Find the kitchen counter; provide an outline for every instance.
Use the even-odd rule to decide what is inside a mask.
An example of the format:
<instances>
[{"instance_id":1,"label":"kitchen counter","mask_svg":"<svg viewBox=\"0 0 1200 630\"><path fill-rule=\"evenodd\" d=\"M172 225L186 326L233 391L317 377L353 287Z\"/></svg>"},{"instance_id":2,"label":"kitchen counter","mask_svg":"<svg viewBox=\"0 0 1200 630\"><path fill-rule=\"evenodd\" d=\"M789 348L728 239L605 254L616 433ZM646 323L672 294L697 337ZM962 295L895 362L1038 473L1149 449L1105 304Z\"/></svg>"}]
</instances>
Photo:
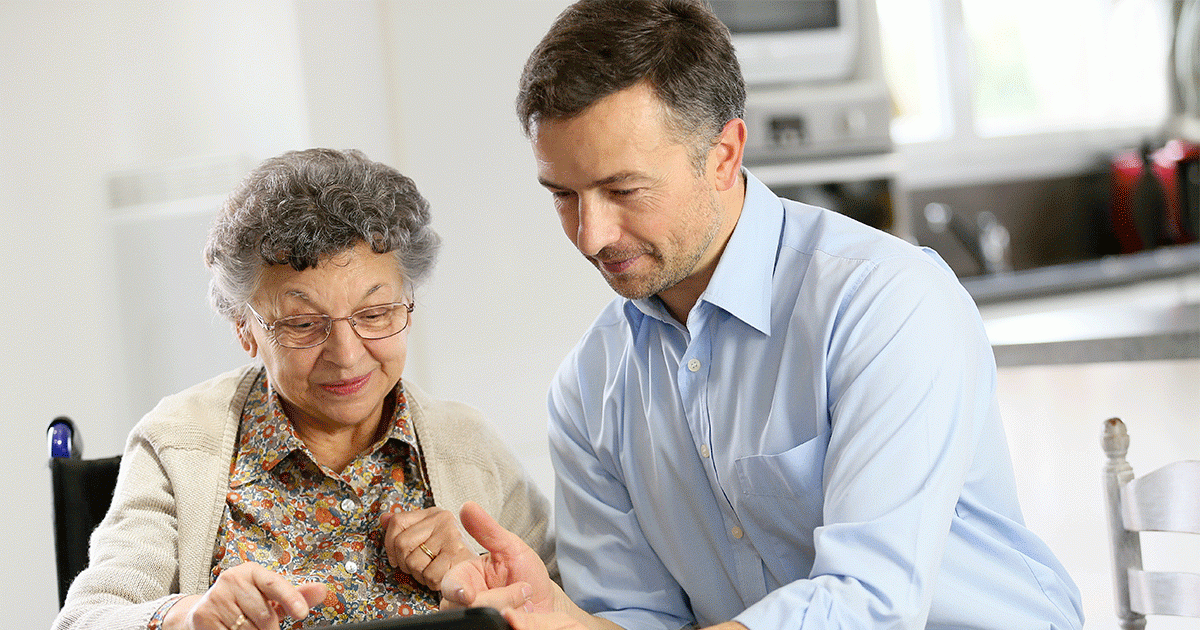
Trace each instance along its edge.
<instances>
[{"instance_id":1,"label":"kitchen counter","mask_svg":"<svg viewBox=\"0 0 1200 630\"><path fill-rule=\"evenodd\" d=\"M963 284L978 303L999 366L1037 365L1200 358L1200 245L1187 245L1130 255L986 277L962 279Z\"/></svg>"},{"instance_id":2,"label":"kitchen counter","mask_svg":"<svg viewBox=\"0 0 1200 630\"><path fill-rule=\"evenodd\" d=\"M1149 251L1012 272L963 278L962 283L979 306L1005 302L1131 285L1142 281L1177 277L1200 272L1200 243L1160 248Z\"/></svg>"}]
</instances>

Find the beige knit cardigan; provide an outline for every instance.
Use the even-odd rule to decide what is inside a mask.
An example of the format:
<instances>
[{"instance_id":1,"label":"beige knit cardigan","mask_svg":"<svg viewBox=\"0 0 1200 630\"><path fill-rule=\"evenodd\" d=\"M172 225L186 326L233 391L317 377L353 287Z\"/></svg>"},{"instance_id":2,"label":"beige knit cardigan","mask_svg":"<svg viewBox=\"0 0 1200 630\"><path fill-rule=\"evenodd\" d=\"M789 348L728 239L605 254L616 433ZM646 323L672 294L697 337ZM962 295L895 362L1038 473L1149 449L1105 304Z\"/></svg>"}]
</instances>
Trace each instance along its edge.
<instances>
[{"instance_id":1,"label":"beige knit cardigan","mask_svg":"<svg viewBox=\"0 0 1200 630\"><path fill-rule=\"evenodd\" d=\"M173 594L199 594L208 589L219 524L228 488L230 468L241 412L260 365L248 365L164 399L134 427L126 444L111 508L90 539L90 565L76 578L52 627L56 630L143 630L154 611ZM423 452L436 505L456 512L464 501L475 500L508 529L522 537L543 559L556 575L548 504L514 456L483 420L480 412L460 403L435 400L405 380L405 390L413 422Z\"/></svg>"}]
</instances>

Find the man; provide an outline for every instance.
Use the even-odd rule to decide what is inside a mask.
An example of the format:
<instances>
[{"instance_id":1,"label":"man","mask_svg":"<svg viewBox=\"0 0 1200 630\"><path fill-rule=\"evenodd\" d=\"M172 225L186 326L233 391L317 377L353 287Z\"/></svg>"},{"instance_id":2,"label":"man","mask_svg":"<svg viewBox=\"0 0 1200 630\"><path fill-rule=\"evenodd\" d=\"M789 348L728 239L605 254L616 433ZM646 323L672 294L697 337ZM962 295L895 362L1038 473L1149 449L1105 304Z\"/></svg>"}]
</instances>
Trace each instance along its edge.
<instances>
[{"instance_id":1,"label":"man","mask_svg":"<svg viewBox=\"0 0 1200 630\"><path fill-rule=\"evenodd\" d=\"M830 628L1080 628L1082 620L1078 590L1051 552L1023 525L996 399L994 359L973 302L937 255L826 210L780 199L740 166L747 133L742 117L744 87L727 31L703 4L684 0L582 0L564 11L527 61L517 105L535 154L539 181L550 191L565 233L618 294L560 368L550 392L550 441L558 482L556 504L559 563L566 599L538 569L535 557L472 505L463 510L463 524L493 554L455 569L441 587L449 604L522 605L535 614L506 613L515 627L735 628L812 630Z\"/></svg>"}]
</instances>

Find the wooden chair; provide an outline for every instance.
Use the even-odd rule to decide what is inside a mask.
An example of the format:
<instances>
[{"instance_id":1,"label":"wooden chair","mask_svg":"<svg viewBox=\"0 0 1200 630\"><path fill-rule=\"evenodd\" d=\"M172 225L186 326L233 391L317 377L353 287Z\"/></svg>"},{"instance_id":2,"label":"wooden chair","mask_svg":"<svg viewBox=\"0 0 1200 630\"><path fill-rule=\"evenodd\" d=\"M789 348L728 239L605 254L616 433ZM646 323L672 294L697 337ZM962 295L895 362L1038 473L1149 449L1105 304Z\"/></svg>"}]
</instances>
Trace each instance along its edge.
<instances>
[{"instance_id":1,"label":"wooden chair","mask_svg":"<svg viewBox=\"0 0 1200 630\"><path fill-rule=\"evenodd\" d=\"M1166 615L1200 617L1200 573L1152 572L1143 570L1139 531L1155 531L1200 534L1200 461L1177 461L1135 479L1133 471L1126 458L1130 440L1124 424L1118 417L1104 422L1103 446L1108 458L1104 474L1114 572L1116 605L1121 627L1126 630L1145 628L1145 615Z\"/></svg>"}]
</instances>

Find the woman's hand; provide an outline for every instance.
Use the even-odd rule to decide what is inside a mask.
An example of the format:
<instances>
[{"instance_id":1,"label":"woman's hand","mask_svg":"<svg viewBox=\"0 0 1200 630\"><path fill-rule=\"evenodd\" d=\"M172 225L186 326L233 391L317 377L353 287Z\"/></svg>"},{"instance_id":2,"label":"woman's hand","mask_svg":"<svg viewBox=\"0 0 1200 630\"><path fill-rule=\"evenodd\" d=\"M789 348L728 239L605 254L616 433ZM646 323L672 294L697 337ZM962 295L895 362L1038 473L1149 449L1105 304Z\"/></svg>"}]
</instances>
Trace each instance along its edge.
<instances>
[{"instance_id":1,"label":"woman's hand","mask_svg":"<svg viewBox=\"0 0 1200 630\"><path fill-rule=\"evenodd\" d=\"M476 554L466 545L454 514L442 508L434 507L419 510L390 512L381 515L381 525L385 530L383 541L389 564L406 572L422 584L434 590L438 590L447 571L454 565L474 558Z\"/></svg>"},{"instance_id":2,"label":"woman's hand","mask_svg":"<svg viewBox=\"0 0 1200 630\"><path fill-rule=\"evenodd\" d=\"M280 621L285 615L300 620L306 617L311 607L324 600L327 588L323 583L305 583L293 585L281 575L255 563L245 563L222 572L214 584L202 595L195 595L184 598L171 607L162 625L164 630L278 630Z\"/></svg>"}]
</instances>

